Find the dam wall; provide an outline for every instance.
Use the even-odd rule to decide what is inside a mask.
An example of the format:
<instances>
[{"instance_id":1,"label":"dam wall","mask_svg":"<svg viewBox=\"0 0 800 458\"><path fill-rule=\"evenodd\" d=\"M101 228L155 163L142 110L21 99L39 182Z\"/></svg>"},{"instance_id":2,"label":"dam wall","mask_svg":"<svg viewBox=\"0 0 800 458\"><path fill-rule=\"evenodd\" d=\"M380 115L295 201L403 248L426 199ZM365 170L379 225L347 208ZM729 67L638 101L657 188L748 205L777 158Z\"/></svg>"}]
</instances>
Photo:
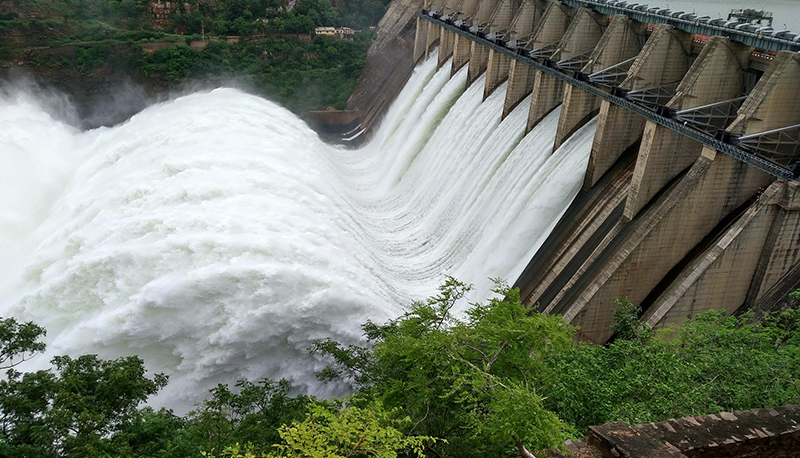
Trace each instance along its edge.
<instances>
[{"instance_id":1,"label":"dam wall","mask_svg":"<svg viewBox=\"0 0 800 458\"><path fill-rule=\"evenodd\" d=\"M503 117L530 96L526 134L557 107L561 107L553 151L594 118L598 118L582 190L515 283L527 305L546 313L558 313L580 328L580 337L600 344L611 338L615 299L628 299L642 308L642 320L652 326L667 326L711 308L738 314L746 310L769 311L779 308L788 292L800 286L800 64L800 48L764 30L754 37L750 25L735 28L655 8L628 11L600 1L493 1L487 2L435 0L427 2L417 22L415 52L420 58L438 46L451 62L453 74L467 64L469 84L485 74L484 98L507 82Z\"/></svg>"},{"instance_id":2,"label":"dam wall","mask_svg":"<svg viewBox=\"0 0 800 458\"><path fill-rule=\"evenodd\" d=\"M348 122L340 126L326 124L326 130L344 133L355 130L365 132L368 136L406 83L419 59L415 55L415 43L426 39L426 35L418 36L421 29L428 30L422 25L417 25L420 20L417 16L423 5L422 0L393 0L376 28L377 36L369 50L365 66L347 103L345 111L354 114L345 116ZM324 119L329 119L331 115L327 114Z\"/></svg>"}]
</instances>

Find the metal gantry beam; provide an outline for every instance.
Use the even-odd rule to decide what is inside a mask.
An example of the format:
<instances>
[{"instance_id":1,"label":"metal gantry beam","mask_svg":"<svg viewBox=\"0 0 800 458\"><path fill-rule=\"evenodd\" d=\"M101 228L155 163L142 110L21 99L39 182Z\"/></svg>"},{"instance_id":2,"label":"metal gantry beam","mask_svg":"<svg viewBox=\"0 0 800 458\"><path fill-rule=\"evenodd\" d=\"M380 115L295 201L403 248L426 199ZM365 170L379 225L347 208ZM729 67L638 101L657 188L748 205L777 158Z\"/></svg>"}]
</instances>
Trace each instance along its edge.
<instances>
[{"instance_id":1,"label":"metal gantry beam","mask_svg":"<svg viewBox=\"0 0 800 458\"><path fill-rule=\"evenodd\" d=\"M677 81L668 83L652 86L636 90L629 91L625 93L625 98L641 104L654 110L660 106L664 106L675 94L680 81Z\"/></svg>"},{"instance_id":2,"label":"metal gantry beam","mask_svg":"<svg viewBox=\"0 0 800 458\"><path fill-rule=\"evenodd\" d=\"M800 124L741 136L734 140L742 147L752 151L783 167L796 171L797 164L800 159Z\"/></svg>"},{"instance_id":3,"label":"metal gantry beam","mask_svg":"<svg viewBox=\"0 0 800 458\"><path fill-rule=\"evenodd\" d=\"M651 108L635 102L615 93L609 93L589 82L571 76L558 69L529 57L528 52L520 49L510 49L496 44L453 25L442 22L429 16L425 10L419 16L445 28L522 62L542 72L553 76L613 104L623 107L652 122L677 132L691 139L729 156L746 163L775 177L787 180L797 179L797 157L793 168L781 165L770 157L761 157L752 151L744 148L737 142L726 142L693 127L683 121L676 120L655 112Z\"/></svg>"},{"instance_id":4,"label":"metal gantry beam","mask_svg":"<svg viewBox=\"0 0 800 458\"><path fill-rule=\"evenodd\" d=\"M628 72L637 58L636 56L633 57L591 74L588 77L590 82L610 86L618 86L627 78Z\"/></svg>"},{"instance_id":5,"label":"metal gantry beam","mask_svg":"<svg viewBox=\"0 0 800 458\"><path fill-rule=\"evenodd\" d=\"M589 61L594 49L590 49L590 50L572 57L571 58L558 61L556 65L563 70L576 72L581 70L586 64Z\"/></svg>"},{"instance_id":6,"label":"metal gantry beam","mask_svg":"<svg viewBox=\"0 0 800 458\"><path fill-rule=\"evenodd\" d=\"M551 43L546 44L538 48L528 51L527 54L530 58L535 59L547 59L551 58L553 54L558 50L559 40Z\"/></svg>"},{"instance_id":7,"label":"metal gantry beam","mask_svg":"<svg viewBox=\"0 0 800 458\"><path fill-rule=\"evenodd\" d=\"M691 108L675 111L675 119L689 123L700 129L713 134L720 131L724 131L737 116L738 110L747 97L743 96L737 98L713 103Z\"/></svg>"}]
</instances>

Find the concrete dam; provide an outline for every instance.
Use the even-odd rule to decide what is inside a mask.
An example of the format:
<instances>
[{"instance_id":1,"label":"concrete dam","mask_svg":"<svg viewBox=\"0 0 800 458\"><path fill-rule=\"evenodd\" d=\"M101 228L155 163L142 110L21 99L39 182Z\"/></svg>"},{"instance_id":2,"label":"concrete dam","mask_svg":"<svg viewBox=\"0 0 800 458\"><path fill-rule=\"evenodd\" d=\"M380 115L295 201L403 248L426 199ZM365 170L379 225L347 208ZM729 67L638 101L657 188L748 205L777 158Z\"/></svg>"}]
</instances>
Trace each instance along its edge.
<instances>
[{"instance_id":1,"label":"concrete dam","mask_svg":"<svg viewBox=\"0 0 800 458\"><path fill-rule=\"evenodd\" d=\"M553 152L594 118L597 122L581 191L515 283L527 305L546 313L558 313L580 328L582 338L602 344L610 338L615 298L627 298L643 308L641 319L651 326L667 326L709 309L725 309L730 313L777 310L786 303L786 297L800 282L800 36L751 23L718 20L625 2L514 0L435 0L426 2L416 20L412 60L418 63L438 47L438 66L450 63L452 76L467 66L467 85L483 81L483 99L505 86L503 118L524 102L529 104L525 133L529 133L556 109L561 109L553 142Z\"/></svg>"}]
</instances>

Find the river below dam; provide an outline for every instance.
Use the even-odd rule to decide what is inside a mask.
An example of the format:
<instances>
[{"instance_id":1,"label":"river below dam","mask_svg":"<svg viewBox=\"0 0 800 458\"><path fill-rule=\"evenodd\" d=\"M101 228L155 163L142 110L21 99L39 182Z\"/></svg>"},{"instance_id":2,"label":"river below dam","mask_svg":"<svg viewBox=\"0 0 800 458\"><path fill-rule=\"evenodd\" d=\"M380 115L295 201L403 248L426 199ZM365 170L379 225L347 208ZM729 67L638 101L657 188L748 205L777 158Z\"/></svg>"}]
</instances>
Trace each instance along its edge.
<instances>
[{"instance_id":1,"label":"river below dam","mask_svg":"<svg viewBox=\"0 0 800 458\"><path fill-rule=\"evenodd\" d=\"M448 274L476 286L469 300L484 300L491 292L493 276L514 281L579 190L595 129L592 121L557 151L551 152L560 110L556 110L525 137L529 98L501 123L504 86L483 102L483 77L466 89L466 68L450 79L450 65L437 71L435 52L412 76L371 142L357 151L327 145L297 117L274 103L230 88L197 93L150 107L119 126L81 132L51 117L42 98L25 91L6 90L0 104L0 315L38 322L47 329L48 352L27 367L45 367L51 355L96 353L105 359L138 353L151 371L169 373L170 383L154 402L184 412L218 383L284 377L315 396L345 394L347 386L319 384L313 374L325 365L306 351L313 340L328 337L357 344L365 320L383 321L399 315L409 303L432 295Z\"/></svg>"}]
</instances>

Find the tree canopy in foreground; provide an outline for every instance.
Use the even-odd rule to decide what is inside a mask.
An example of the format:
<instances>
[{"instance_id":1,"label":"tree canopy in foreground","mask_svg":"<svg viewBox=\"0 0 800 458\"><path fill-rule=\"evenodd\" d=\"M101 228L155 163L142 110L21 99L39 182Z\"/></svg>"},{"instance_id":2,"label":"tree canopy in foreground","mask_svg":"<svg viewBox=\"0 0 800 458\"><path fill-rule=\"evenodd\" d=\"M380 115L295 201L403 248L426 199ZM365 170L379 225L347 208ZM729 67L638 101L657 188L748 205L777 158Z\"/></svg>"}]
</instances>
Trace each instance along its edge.
<instances>
[{"instance_id":1,"label":"tree canopy in foreground","mask_svg":"<svg viewBox=\"0 0 800 458\"><path fill-rule=\"evenodd\" d=\"M134 357L104 361L92 355L53 358L53 369L22 374L13 368L22 358L43 350L41 327L11 319L0 320L0 360L8 372L0 384L0 457L365 457L428 456L432 457L533 456L530 452L561 445L565 439L583 435L587 426L615 421L639 423L679 417L786 404L800 400L800 312L795 309L769 315L754 323L750 314L730 318L722 312L705 312L676 329L654 331L634 319L640 311L627 301L618 301L615 341L602 347L576 341L576 329L557 316L544 316L522 306L518 292L498 283L495 297L482 304L473 304L459 317L452 312L470 286L449 278L435 297L412 305L405 314L384 324L364 323L365 346L346 346L331 340L317 341L311 351L330 359L330 366L319 374L321 380L345 380L353 385L353 394L344 400L322 400L295 394L287 380L241 381L232 387L221 385L210 391L210 397L185 417L141 405L168 382L164 374L147 375L142 359Z\"/></svg>"}]
</instances>

